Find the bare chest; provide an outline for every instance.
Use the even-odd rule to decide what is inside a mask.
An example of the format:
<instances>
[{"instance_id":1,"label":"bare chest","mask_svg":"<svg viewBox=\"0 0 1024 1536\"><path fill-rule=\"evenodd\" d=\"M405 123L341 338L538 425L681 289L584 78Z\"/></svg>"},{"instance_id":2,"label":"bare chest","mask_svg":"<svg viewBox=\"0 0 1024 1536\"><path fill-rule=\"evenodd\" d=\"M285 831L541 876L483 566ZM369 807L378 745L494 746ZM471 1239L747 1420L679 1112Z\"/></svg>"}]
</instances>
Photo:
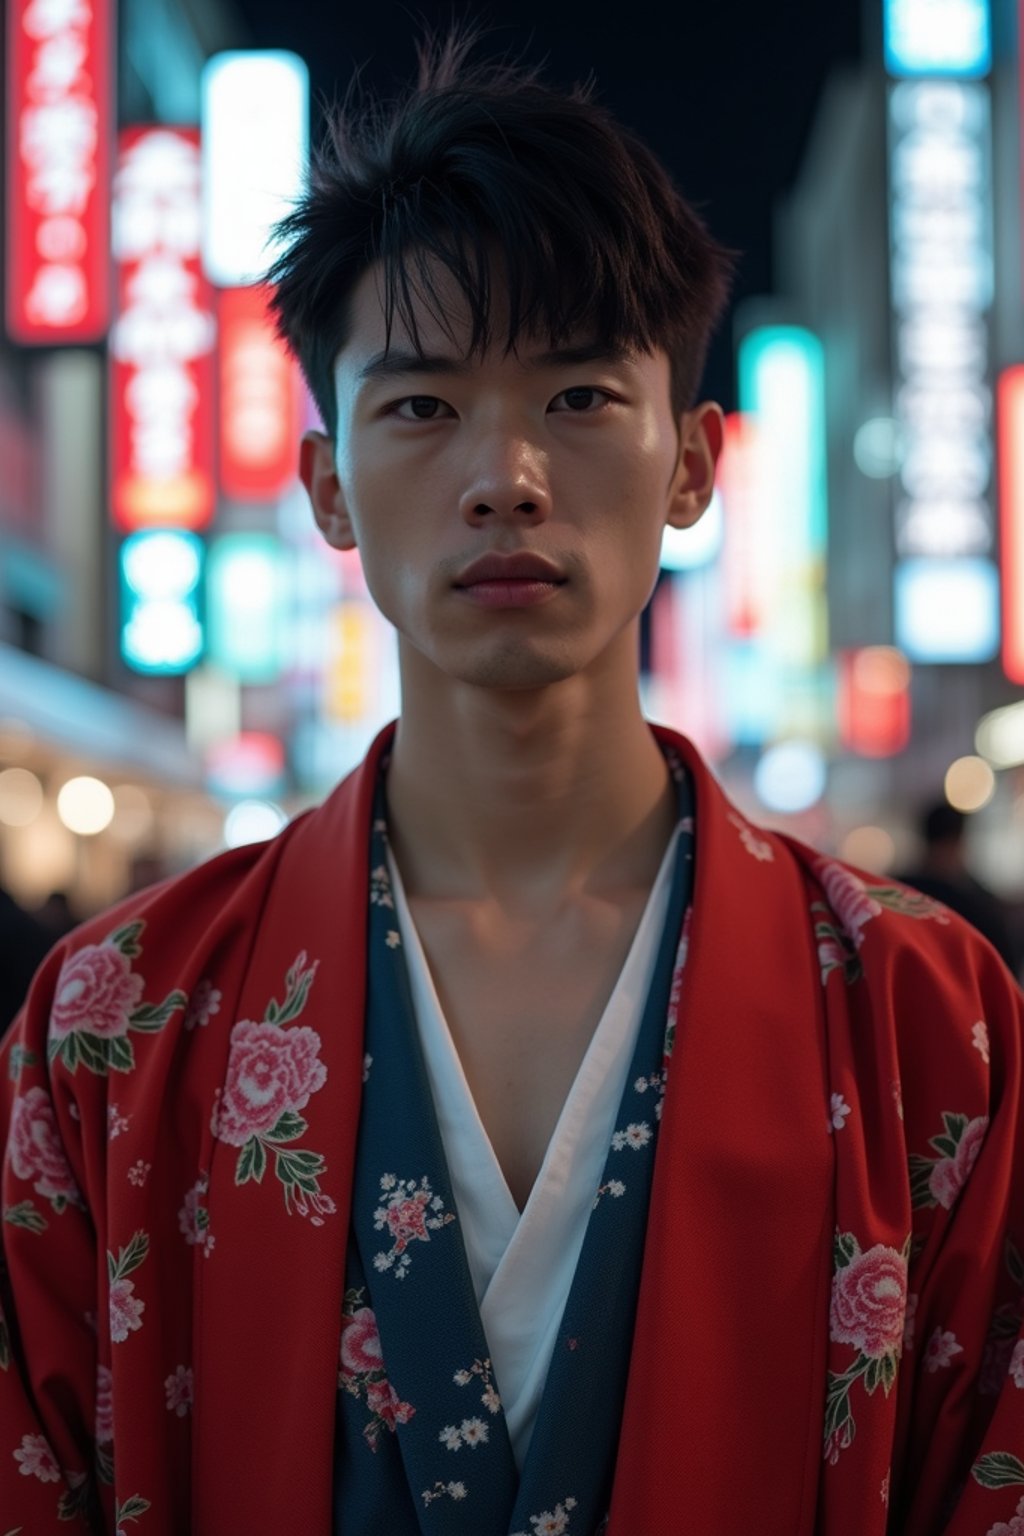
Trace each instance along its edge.
<instances>
[{"instance_id":1,"label":"bare chest","mask_svg":"<svg viewBox=\"0 0 1024 1536\"><path fill-rule=\"evenodd\" d=\"M522 1209L536 1178L563 1105L627 957L647 899L647 892L630 892L619 901L597 903L573 911L564 920L541 927L504 920L444 904L413 901L409 903L448 1025L481 1119L516 1204Z\"/></svg>"}]
</instances>

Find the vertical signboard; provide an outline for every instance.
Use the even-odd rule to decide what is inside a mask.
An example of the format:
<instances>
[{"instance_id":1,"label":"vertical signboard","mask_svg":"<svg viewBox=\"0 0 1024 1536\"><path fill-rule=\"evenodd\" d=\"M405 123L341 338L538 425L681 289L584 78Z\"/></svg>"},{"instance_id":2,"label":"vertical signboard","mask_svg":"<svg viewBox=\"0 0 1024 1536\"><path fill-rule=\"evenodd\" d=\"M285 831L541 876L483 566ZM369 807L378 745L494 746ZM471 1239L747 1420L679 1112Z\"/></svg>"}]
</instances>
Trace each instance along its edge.
<instances>
[{"instance_id":1,"label":"vertical signboard","mask_svg":"<svg viewBox=\"0 0 1024 1536\"><path fill-rule=\"evenodd\" d=\"M6 328L12 340L24 344L80 344L102 340L109 323L109 172L112 113L110 63L113 51L113 0L75 0L74 4L40 0L8 0L6 102Z\"/></svg>"},{"instance_id":2,"label":"vertical signboard","mask_svg":"<svg viewBox=\"0 0 1024 1536\"><path fill-rule=\"evenodd\" d=\"M895 510L895 639L913 661L971 663L991 660L998 643L998 586L993 558L995 535L992 496L993 456L989 320L994 288L990 93L982 77L990 67L989 10L985 0L943 0L940 4L893 0L886 9L886 65L899 78L889 88L890 282L894 344L894 413L904 445Z\"/></svg>"},{"instance_id":3,"label":"vertical signboard","mask_svg":"<svg viewBox=\"0 0 1024 1536\"><path fill-rule=\"evenodd\" d=\"M117 270L117 312L110 337L111 501L114 524L128 532L153 527L199 530L208 524L215 510L214 411L216 325L211 287L200 266L200 155L197 129L160 127L129 127L121 136L114 188L113 241Z\"/></svg>"},{"instance_id":4,"label":"vertical signboard","mask_svg":"<svg viewBox=\"0 0 1024 1536\"><path fill-rule=\"evenodd\" d=\"M1002 592L1002 664L1007 677L1014 683L1024 684L1024 364L1004 371L998 384L999 489Z\"/></svg>"},{"instance_id":5,"label":"vertical signboard","mask_svg":"<svg viewBox=\"0 0 1024 1536\"><path fill-rule=\"evenodd\" d=\"M221 290L218 301L219 345L220 488L229 499L262 503L274 501L296 480L302 404L298 366L277 337L266 306L270 290L265 285Z\"/></svg>"}]
</instances>

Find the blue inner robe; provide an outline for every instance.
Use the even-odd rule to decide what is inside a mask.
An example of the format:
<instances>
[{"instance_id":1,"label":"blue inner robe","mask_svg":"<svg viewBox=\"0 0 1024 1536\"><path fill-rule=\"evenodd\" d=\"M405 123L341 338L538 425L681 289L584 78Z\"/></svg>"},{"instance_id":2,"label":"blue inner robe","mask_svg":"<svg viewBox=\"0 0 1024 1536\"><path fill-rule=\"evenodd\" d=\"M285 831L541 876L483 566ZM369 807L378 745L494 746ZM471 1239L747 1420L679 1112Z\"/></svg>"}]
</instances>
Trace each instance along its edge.
<instances>
[{"instance_id":1,"label":"blue inner robe","mask_svg":"<svg viewBox=\"0 0 1024 1536\"><path fill-rule=\"evenodd\" d=\"M372 825L365 1075L347 1256L335 1444L334 1536L597 1536L606 1523L628 1371L661 1103L672 1045L669 1006L684 920L693 893L693 790L680 762L670 750L665 754L677 793L679 831L667 914L626 1084L521 1476L517 1470L473 1287L417 1028L406 964L391 900L386 853L386 758L380 766ZM637 1096L654 1084L658 1087L657 1113Z\"/></svg>"}]
</instances>

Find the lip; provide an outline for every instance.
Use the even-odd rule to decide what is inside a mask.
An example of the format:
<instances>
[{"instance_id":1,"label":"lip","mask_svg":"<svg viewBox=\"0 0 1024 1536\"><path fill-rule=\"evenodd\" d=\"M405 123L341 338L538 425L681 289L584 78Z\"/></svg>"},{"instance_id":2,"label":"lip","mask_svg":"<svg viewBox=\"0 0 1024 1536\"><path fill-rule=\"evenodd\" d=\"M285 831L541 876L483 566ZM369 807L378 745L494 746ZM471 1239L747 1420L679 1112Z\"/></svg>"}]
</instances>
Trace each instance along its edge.
<instances>
[{"instance_id":1,"label":"lip","mask_svg":"<svg viewBox=\"0 0 1024 1536\"><path fill-rule=\"evenodd\" d=\"M478 606L493 609L504 609L532 607L550 601L566 582L518 578L512 579L478 581L463 588L457 588L463 599Z\"/></svg>"},{"instance_id":2,"label":"lip","mask_svg":"<svg viewBox=\"0 0 1024 1536\"><path fill-rule=\"evenodd\" d=\"M555 565L538 554L523 551L505 555L493 552L484 555L472 563L456 578L454 585L458 588L471 588L482 583L509 583L513 582L532 583L562 584L566 579Z\"/></svg>"}]
</instances>

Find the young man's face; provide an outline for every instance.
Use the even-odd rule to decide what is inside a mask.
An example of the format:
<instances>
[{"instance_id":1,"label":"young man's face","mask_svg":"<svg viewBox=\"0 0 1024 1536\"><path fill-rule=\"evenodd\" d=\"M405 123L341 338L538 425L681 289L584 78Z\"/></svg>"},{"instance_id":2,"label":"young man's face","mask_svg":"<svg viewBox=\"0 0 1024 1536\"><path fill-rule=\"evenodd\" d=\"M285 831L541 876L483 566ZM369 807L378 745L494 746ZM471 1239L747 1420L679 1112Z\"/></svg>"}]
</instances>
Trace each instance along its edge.
<instances>
[{"instance_id":1,"label":"young man's face","mask_svg":"<svg viewBox=\"0 0 1024 1536\"><path fill-rule=\"evenodd\" d=\"M399 632L404 659L463 683L491 689L536 689L597 667L623 643L636 648L636 623L656 584L663 527L692 525L708 505L721 438L721 410L709 403L677 419L670 406L669 360L665 354L555 358L546 341L526 341L504 358L500 304L491 329L500 341L483 356L466 360L471 325L465 302L451 278L439 282L451 335L419 300L415 309L424 363L396 315L387 355L379 272L371 268L353 293L350 337L335 363L339 429L335 452L323 433L306 434L300 466L322 533L334 547L359 549L365 578L375 602ZM472 597L459 579L479 556L524 552L542 555L564 579L533 603L494 607ZM572 341L577 350L593 339L582 336Z\"/></svg>"}]
</instances>

